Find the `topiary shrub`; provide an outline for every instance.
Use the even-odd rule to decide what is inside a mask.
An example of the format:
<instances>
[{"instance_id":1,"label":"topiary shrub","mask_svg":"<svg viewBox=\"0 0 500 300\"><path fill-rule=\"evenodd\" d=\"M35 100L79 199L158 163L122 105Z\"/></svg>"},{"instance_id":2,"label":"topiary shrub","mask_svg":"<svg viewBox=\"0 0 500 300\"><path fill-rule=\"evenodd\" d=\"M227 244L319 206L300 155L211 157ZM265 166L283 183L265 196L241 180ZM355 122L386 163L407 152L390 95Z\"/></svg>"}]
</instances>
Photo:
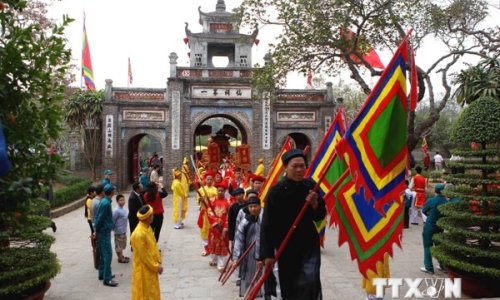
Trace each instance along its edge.
<instances>
[{"instance_id":1,"label":"topiary shrub","mask_svg":"<svg viewBox=\"0 0 500 300\"><path fill-rule=\"evenodd\" d=\"M496 174L490 171L500 169L499 157L500 149L490 146L500 141L500 101L488 98L481 98L463 110L452 131L451 139L457 142L468 145L473 141L479 145L478 149L465 148L452 150L452 154L462 156L470 159L449 162L450 167L463 168L467 171L463 174L450 174L445 176L445 180L457 186L448 193L453 197L461 201L440 206L440 210L444 216L438 221L437 225L446 231L433 237L440 244L432 249L433 255L447 267L464 272L484 282L500 282L500 181Z\"/></svg>"},{"instance_id":2,"label":"topiary shrub","mask_svg":"<svg viewBox=\"0 0 500 300\"><path fill-rule=\"evenodd\" d=\"M58 154L53 152L50 146L51 140L56 140L62 129L62 103L65 87L63 83L67 75L71 54L65 47L64 27L71 21L65 17L62 26L55 25L46 30L42 27L41 23L30 20L26 21L20 14L27 9L28 1L2 0L0 8L0 22L1 26L0 43L0 121L2 125L6 147L1 147L0 192L0 299L19 300L42 290L52 278L56 276L60 269L56 254L49 250L55 239L43 231L51 225L51 220L41 215L50 206L47 201L39 198L43 191L42 182L52 182L64 163Z\"/></svg>"}]
</instances>

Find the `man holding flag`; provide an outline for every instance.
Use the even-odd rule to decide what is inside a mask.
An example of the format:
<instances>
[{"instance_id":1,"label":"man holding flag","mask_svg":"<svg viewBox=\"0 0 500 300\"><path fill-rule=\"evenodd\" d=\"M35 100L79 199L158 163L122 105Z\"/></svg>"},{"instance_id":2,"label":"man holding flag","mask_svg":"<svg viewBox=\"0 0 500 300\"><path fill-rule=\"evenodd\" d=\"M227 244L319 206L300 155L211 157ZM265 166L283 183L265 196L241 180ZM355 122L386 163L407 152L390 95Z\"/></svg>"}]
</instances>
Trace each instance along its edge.
<instances>
[{"instance_id":1,"label":"man holding flag","mask_svg":"<svg viewBox=\"0 0 500 300\"><path fill-rule=\"evenodd\" d=\"M264 260L266 268L272 268L275 261L275 252L280 246L290 228L299 214L306 201L310 204L296 228L287 245L278 260L279 280L282 299L306 299L315 300L322 299L322 293L320 277L321 256L320 251L319 235L313 222L325 218L326 212L325 201L313 191L314 183L304 178L306 171L306 157L301 149L292 149L285 153L281 158L286 171L286 177L269 189L261 226L260 249L260 259Z\"/></svg>"}]
</instances>

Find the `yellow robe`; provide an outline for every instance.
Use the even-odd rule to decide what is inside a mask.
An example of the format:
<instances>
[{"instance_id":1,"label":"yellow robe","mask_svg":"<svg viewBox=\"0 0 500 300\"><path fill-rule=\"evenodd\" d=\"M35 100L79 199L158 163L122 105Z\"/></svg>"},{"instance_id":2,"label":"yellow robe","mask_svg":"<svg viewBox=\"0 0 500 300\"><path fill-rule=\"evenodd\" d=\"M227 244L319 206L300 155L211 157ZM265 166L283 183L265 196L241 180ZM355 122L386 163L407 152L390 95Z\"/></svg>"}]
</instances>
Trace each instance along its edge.
<instances>
[{"instance_id":1,"label":"yellow robe","mask_svg":"<svg viewBox=\"0 0 500 300\"><path fill-rule=\"evenodd\" d=\"M185 219L187 208L187 193L179 179L174 179L171 188L173 192L173 221L174 223L178 222L179 216L180 213L182 213L181 215L182 219ZM182 203L182 211L183 212L179 212L179 201L183 202Z\"/></svg>"},{"instance_id":2,"label":"yellow robe","mask_svg":"<svg viewBox=\"0 0 500 300\"><path fill-rule=\"evenodd\" d=\"M200 237L205 240L208 239L210 225L206 211L206 209L205 205L201 204L200 207L200 213L203 213L203 225L200 231ZM201 188L197 191L199 191L201 195L205 196L204 190L205 190L209 199L211 199L217 196L217 190L218 189L213 186L209 187L210 186L204 186L204 188ZM197 199L199 203L199 196L197 193Z\"/></svg>"},{"instance_id":3,"label":"yellow robe","mask_svg":"<svg viewBox=\"0 0 500 300\"><path fill-rule=\"evenodd\" d=\"M253 173L256 175L263 176L264 178L265 168L265 167L263 163L259 163L255 172Z\"/></svg>"},{"instance_id":4,"label":"yellow robe","mask_svg":"<svg viewBox=\"0 0 500 300\"><path fill-rule=\"evenodd\" d=\"M190 188L190 179L188 179L188 174L190 174L190 171L187 162L182 165L182 171L181 182L183 187L187 194L189 192Z\"/></svg>"},{"instance_id":5,"label":"yellow robe","mask_svg":"<svg viewBox=\"0 0 500 300\"><path fill-rule=\"evenodd\" d=\"M372 294L376 294L376 287L372 285L372 280L375 278L389 278L390 276L390 270L389 259L390 257L388 253L384 253L384 262L377 262L376 265L377 272L376 273L371 270L368 270L367 275L368 275L368 279L362 277L362 287L367 293Z\"/></svg>"},{"instance_id":6,"label":"yellow robe","mask_svg":"<svg viewBox=\"0 0 500 300\"><path fill-rule=\"evenodd\" d=\"M159 281L158 268L161 262L161 256L151 227L140 221L138 225L132 234L130 240L133 249L132 282L132 300L160 300L161 297Z\"/></svg>"}]
</instances>

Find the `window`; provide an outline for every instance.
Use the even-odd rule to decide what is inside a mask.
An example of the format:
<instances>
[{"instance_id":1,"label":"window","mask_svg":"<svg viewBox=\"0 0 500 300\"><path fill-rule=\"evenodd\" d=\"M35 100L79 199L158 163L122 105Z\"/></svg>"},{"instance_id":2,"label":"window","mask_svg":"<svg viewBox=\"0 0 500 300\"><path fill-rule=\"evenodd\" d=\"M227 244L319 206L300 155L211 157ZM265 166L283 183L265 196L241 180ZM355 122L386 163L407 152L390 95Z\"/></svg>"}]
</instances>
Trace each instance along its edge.
<instances>
[{"instance_id":1,"label":"window","mask_svg":"<svg viewBox=\"0 0 500 300\"><path fill-rule=\"evenodd\" d=\"M202 54L195 54L195 66L197 67L201 67L202 65Z\"/></svg>"},{"instance_id":2,"label":"window","mask_svg":"<svg viewBox=\"0 0 500 300\"><path fill-rule=\"evenodd\" d=\"M244 56L240 56L240 67L245 67L249 66L247 64L247 57L246 55Z\"/></svg>"}]
</instances>

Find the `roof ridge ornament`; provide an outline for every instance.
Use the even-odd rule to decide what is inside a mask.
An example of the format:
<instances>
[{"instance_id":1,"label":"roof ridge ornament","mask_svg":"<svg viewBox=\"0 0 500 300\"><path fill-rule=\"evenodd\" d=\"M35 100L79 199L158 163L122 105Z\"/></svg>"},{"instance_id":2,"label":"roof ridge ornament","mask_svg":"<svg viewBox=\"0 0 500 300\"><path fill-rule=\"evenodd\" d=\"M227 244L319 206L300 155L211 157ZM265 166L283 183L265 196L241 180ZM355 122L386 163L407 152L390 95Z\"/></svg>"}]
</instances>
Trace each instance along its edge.
<instances>
[{"instance_id":1,"label":"roof ridge ornament","mask_svg":"<svg viewBox=\"0 0 500 300\"><path fill-rule=\"evenodd\" d=\"M226 10L226 6L224 0L218 0L216 6L216 11L221 12L225 12Z\"/></svg>"}]
</instances>

